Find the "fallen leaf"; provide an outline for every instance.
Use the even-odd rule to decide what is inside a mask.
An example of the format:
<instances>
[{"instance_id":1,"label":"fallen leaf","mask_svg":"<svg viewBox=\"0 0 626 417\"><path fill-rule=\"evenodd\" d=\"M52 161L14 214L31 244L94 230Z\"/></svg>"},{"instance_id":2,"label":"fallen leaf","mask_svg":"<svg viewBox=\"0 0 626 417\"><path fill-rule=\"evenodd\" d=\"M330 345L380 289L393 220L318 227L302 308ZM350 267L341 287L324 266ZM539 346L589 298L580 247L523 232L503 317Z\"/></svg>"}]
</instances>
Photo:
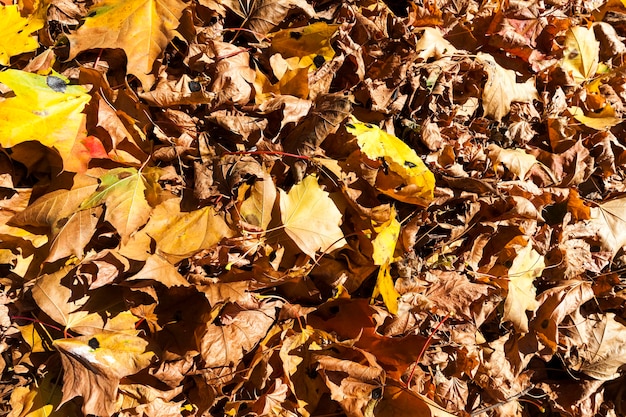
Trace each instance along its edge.
<instances>
[{"instance_id":1,"label":"fallen leaf","mask_svg":"<svg viewBox=\"0 0 626 417\"><path fill-rule=\"evenodd\" d=\"M152 351L148 350L148 342L141 338L135 336L104 333L97 333L89 336L81 336L73 338L56 340L52 343L61 354L61 359L64 371L62 405L76 396L81 396L83 400L82 410L85 415L90 414L109 416L119 410L118 399L118 388L121 378L135 374L149 365L154 355Z\"/></svg>"},{"instance_id":2,"label":"fallen leaf","mask_svg":"<svg viewBox=\"0 0 626 417\"><path fill-rule=\"evenodd\" d=\"M533 167L534 165L539 163L536 157L527 153L522 149L504 149L495 144L489 144L487 148L487 155L491 160L496 171L501 164L505 167L519 179L521 180L525 180L528 173Z\"/></svg>"},{"instance_id":3,"label":"fallen leaf","mask_svg":"<svg viewBox=\"0 0 626 417\"><path fill-rule=\"evenodd\" d=\"M182 14L187 5L179 0L101 0L91 8L82 26L75 32L68 36L70 43L70 54L69 59L73 59L81 52L91 49L117 48L123 49L128 60L128 73L136 76L140 81L145 91L149 91L154 82L154 78L151 74L156 60L160 57L168 43L174 38Z\"/></svg>"},{"instance_id":4,"label":"fallen leaf","mask_svg":"<svg viewBox=\"0 0 626 417\"><path fill-rule=\"evenodd\" d=\"M539 100L539 96L535 86L534 78L530 78L524 83L518 83L516 80L516 75L514 71L506 69L499 65L491 55L482 52L477 54L477 58L483 65L484 69L488 76L488 79L483 91L482 98L485 116L492 117L497 121L499 121L510 112L512 102L532 103L535 100Z\"/></svg>"},{"instance_id":5,"label":"fallen leaf","mask_svg":"<svg viewBox=\"0 0 626 417\"><path fill-rule=\"evenodd\" d=\"M545 266L544 257L534 250L530 242L527 245L517 250L517 255L514 259L507 275L508 281L508 291L504 305L503 321L511 321L517 330L521 332L528 332L528 319L526 315L526 311L534 312L538 306L536 299L536 288L534 285L534 280L541 275Z\"/></svg>"},{"instance_id":6,"label":"fallen leaf","mask_svg":"<svg viewBox=\"0 0 626 417\"><path fill-rule=\"evenodd\" d=\"M578 348L576 356L569 358L568 362L574 370L581 372L593 378L601 380L612 380L621 376L619 369L626 364L625 354L626 340L626 327L622 322L617 320L614 312L604 314L596 314L586 317L579 315L573 316L574 322L570 331L577 333L574 340Z\"/></svg>"},{"instance_id":7,"label":"fallen leaf","mask_svg":"<svg viewBox=\"0 0 626 417\"><path fill-rule=\"evenodd\" d=\"M567 73L571 74L574 79L578 84L588 80L594 76L598 67L599 55L599 43L596 39L593 29L580 26L568 28L566 35L561 66Z\"/></svg>"},{"instance_id":8,"label":"fallen leaf","mask_svg":"<svg viewBox=\"0 0 626 417\"><path fill-rule=\"evenodd\" d=\"M39 46L36 36L32 36L33 33L44 27L44 20L36 14L29 17L21 17L18 5L8 5L6 6L0 6L0 19L3 23L0 29L0 65L9 66L10 62L10 58L26 52L31 52L36 50Z\"/></svg>"},{"instance_id":9,"label":"fallen leaf","mask_svg":"<svg viewBox=\"0 0 626 417\"><path fill-rule=\"evenodd\" d=\"M80 208L84 210L104 204L106 208L105 215L105 220L110 222L116 229L120 235L123 243L127 242L131 234L148 221L152 208L158 202L160 187L157 181L159 174L157 169L147 169L141 172L134 168L116 168L109 171L100 178L100 184L97 190L81 204Z\"/></svg>"},{"instance_id":10,"label":"fallen leaf","mask_svg":"<svg viewBox=\"0 0 626 417\"><path fill-rule=\"evenodd\" d=\"M361 122L354 118L345 126L349 132L356 136L361 151L372 161L384 160L387 169L379 169L376 181L377 188L383 193L402 202L423 206L427 206L433 198L435 185L435 179L422 160L409 146L396 137L371 124Z\"/></svg>"},{"instance_id":11,"label":"fallen leaf","mask_svg":"<svg viewBox=\"0 0 626 417\"><path fill-rule=\"evenodd\" d=\"M85 137L85 116L82 112L90 98L84 87L77 85L69 85L69 80L56 73L44 76L13 69L0 72L0 81L12 90L16 96L0 101L0 145L9 148L26 141L38 141L43 145L57 150L63 161L63 168L68 171L85 171L87 162L76 157L76 153L80 148L80 140Z\"/></svg>"},{"instance_id":12,"label":"fallen leaf","mask_svg":"<svg viewBox=\"0 0 626 417\"><path fill-rule=\"evenodd\" d=\"M613 108L607 103L600 112L590 112L586 114L580 107L573 106L568 108L569 113L579 122L588 127L598 130L607 130L623 121L621 118L617 117Z\"/></svg>"},{"instance_id":13,"label":"fallen leaf","mask_svg":"<svg viewBox=\"0 0 626 417\"><path fill-rule=\"evenodd\" d=\"M321 189L315 176L311 175L306 177L299 183L293 186L287 194L280 189L280 207L282 224L286 233L298 246L303 252L314 259L317 251L330 252L339 249L347 244L340 226L342 221L342 215L326 191Z\"/></svg>"},{"instance_id":14,"label":"fallen leaf","mask_svg":"<svg viewBox=\"0 0 626 417\"><path fill-rule=\"evenodd\" d=\"M325 62L329 61L336 55L331 45L331 39L337 30L339 25L330 25L324 22L317 22L310 25L298 28L293 28L281 30L268 35L271 40L271 50L280 53L283 58L288 58L295 57L299 58L296 68L307 68L311 67L313 69L321 67Z\"/></svg>"},{"instance_id":15,"label":"fallen leaf","mask_svg":"<svg viewBox=\"0 0 626 417\"><path fill-rule=\"evenodd\" d=\"M372 257L374 264L380 266L375 289L374 297L378 294L382 295L384 302L390 313L397 314L398 310L398 299L400 295L395 288L394 284L390 271L390 265L394 260L394 254L401 226L396 217L396 210L392 207L389 221L382 225L374 228L377 234L372 242L373 248L373 253Z\"/></svg>"}]
</instances>

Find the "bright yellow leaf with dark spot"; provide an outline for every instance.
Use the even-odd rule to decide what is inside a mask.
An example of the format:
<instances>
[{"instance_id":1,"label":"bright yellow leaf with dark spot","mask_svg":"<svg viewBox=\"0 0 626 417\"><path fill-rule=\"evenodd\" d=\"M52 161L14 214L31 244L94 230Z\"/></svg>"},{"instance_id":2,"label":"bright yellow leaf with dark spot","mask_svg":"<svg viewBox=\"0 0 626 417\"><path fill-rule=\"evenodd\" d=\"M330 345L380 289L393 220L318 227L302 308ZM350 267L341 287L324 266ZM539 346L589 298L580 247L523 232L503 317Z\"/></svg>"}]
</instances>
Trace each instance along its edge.
<instances>
[{"instance_id":1,"label":"bright yellow leaf with dark spot","mask_svg":"<svg viewBox=\"0 0 626 417\"><path fill-rule=\"evenodd\" d=\"M43 76L13 69L0 72L0 82L10 88L16 96L0 101L0 146L8 148L27 141L37 141L45 146L56 149L63 159L64 169L68 171L82 171L84 162L76 159L76 147L81 138L85 137L85 115L81 113L91 97L82 86L68 85L69 81L59 74Z\"/></svg>"},{"instance_id":2,"label":"bright yellow leaf with dark spot","mask_svg":"<svg viewBox=\"0 0 626 417\"><path fill-rule=\"evenodd\" d=\"M285 58L297 57L300 58L298 67L303 68L311 67L313 69L321 67L326 62L330 60L336 55L330 43L332 37L338 28L338 25L332 25L322 22L317 22L305 27L281 30L269 36L272 41L271 48L274 53L278 52Z\"/></svg>"},{"instance_id":3,"label":"bright yellow leaf with dark spot","mask_svg":"<svg viewBox=\"0 0 626 417\"><path fill-rule=\"evenodd\" d=\"M148 342L139 337L123 334L99 333L94 335L55 340L52 345L60 352L64 373L63 393L62 404L79 395L83 398L83 414L110 415L117 411L118 386L121 379L127 376L135 374L149 365L155 353L148 350Z\"/></svg>"},{"instance_id":4,"label":"bright yellow leaf with dark spot","mask_svg":"<svg viewBox=\"0 0 626 417\"><path fill-rule=\"evenodd\" d=\"M84 24L72 35L68 36L71 48L70 59L74 58L77 54L86 50L102 48L123 49L128 59L128 73L136 76L142 83L144 90L148 91L154 82L154 77L151 75L154 63L160 56L167 45L174 37L183 12L187 5L179 0L102 0L90 9Z\"/></svg>"},{"instance_id":5,"label":"bright yellow leaf with dark spot","mask_svg":"<svg viewBox=\"0 0 626 417\"><path fill-rule=\"evenodd\" d=\"M379 170L376 180L376 187L383 193L399 201L426 207L433 198L435 183L434 175L426 166L416 152L398 138L382 130L376 126L358 121L356 118L352 117L351 121L346 125L349 132L356 136L358 144L362 152L372 161L382 160L383 166Z\"/></svg>"},{"instance_id":6,"label":"bright yellow leaf with dark spot","mask_svg":"<svg viewBox=\"0 0 626 417\"><path fill-rule=\"evenodd\" d=\"M17 5L0 6L0 22L3 22L0 26L0 65L8 66L10 62L11 57L27 52L35 51L39 45L36 37L30 35L40 29L44 26L44 20L37 16L33 16L26 18L21 16Z\"/></svg>"}]
</instances>

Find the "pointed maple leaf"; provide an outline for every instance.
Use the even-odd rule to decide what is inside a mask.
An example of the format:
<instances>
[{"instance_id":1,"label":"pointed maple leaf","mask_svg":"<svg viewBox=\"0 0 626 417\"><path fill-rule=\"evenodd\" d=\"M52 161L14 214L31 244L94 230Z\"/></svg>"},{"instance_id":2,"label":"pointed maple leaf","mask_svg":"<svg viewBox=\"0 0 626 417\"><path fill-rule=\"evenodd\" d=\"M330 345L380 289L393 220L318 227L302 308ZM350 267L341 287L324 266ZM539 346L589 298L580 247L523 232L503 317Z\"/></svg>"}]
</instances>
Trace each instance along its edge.
<instances>
[{"instance_id":1,"label":"pointed maple leaf","mask_svg":"<svg viewBox=\"0 0 626 417\"><path fill-rule=\"evenodd\" d=\"M313 259L317 251L329 252L343 247L346 243L340 225L342 221L342 214L330 198L328 193L321 189L315 176L310 175L286 193L280 189L280 203L281 217L286 233L298 246L303 252Z\"/></svg>"},{"instance_id":2,"label":"pointed maple leaf","mask_svg":"<svg viewBox=\"0 0 626 417\"><path fill-rule=\"evenodd\" d=\"M536 289L533 283L535 279L541 275L545 266L544 258L532 248L532 244L529 243L517 251L517 255L513 261L508 273L508 291L504 306L504 311L503 320L512 322L517 329L522 332L528 332L528 319L526 315L526 311L535 311L538 305L536 298Z\"/></svg>"},{"instance_id":3,"label":"pointed maple leaf","mask_svg":"<svg viewBox=\"0 0 626 417\"><path fill-rule=\"evenodd\" d=\"M539 96L535 86L534 78L530 78L524 83L517 83L516 79L516 75L514 71L506 69L499 65L491 55L483 53L478 53L478 60L483 63L484 69L488 76L488 80L484 88L482 98L484 111L485 115L499 121L510 112L512 102L532 103L533 100L538 100Z\"/></svg>"},{"instance_id":4,"label":"pointed maple leaf","mask_svg":"<svg viewBox=\"0 0 626 417\"><path fill-rule=\"evenodd\" d=\"M152 206L157 204L160 187L156 181L158 177L158 170L150 169L139 171L134 168L116 168L109 171L100 178L100 185L94 193L81 204L80 209L89 209L102 204L106 205L105 219L116 228L124 243L129 239L131 234L146 223L150 216Z\"/></svg>"},{"instance_id":5,"label":"pointed maple leaf","mask_svg":"<svg viewBox=\"0 0 626 417\"><path fill-rule=\"evenodd\" d=\"M59 74L44 76L11 69L0 72L0 82L12 89L15 95L0 102L0 146L9 147L28 141L37 141L47 147L56 149L63 160L64 169L70 171L85 171L86 161L76 156L81 147L80 140L85 137L85 116L82 111L91 98L82 86L68 85L69 81Z\"/></svg>"},{"instance_id":6,"label":"pointed maple leaf","mask_svg":"<svg viewBox=\"0 0 626 417\"><path fill-rule=\"evenodd\" d=\"M0 27L0 65L8 66L10 62L10 58L19 54L36 50L39 45L37 38L30 35L44 27L44 21L38 16L34 15L28 18L21 17L17 4L8 6L0 6L0 20L2 24Z\"/></svg>"},{"instance_id":7,"label":"pointed maple leaf","mask_svg":"<svg viewBox=\"0 0 626 417\"><path fill-rule=\"evenodd\" d=\"M154 82L154 77L150 75L156 60L163 52L168 43L174 38L182 14L187 5L179 0L103 0L96 3L90 10L84 23L75 33L68 36L70 43L70 59L74 58L79 53L86 50L100 48L123 49L128 59L128 73L134 75L140 80L145 91L149 91Z\"/></svg>"}]
</instances>

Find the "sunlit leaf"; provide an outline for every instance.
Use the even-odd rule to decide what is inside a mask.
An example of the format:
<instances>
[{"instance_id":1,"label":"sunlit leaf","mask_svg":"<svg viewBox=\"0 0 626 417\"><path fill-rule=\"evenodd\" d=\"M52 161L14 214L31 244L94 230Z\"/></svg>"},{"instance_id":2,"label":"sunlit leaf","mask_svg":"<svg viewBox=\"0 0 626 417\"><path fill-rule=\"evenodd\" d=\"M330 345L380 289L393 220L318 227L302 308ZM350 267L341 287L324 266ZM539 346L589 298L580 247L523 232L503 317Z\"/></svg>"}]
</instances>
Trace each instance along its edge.
<instances>
[{"instance_id":1,"label":"sunlit leaf","mask_svg":"<svg viewBox=\"0 0 626 417\"><path fill-rule=\"evenodd\" d=\"M0 27L0 65L9 66L10 58L22 53L34 51L38 48L39 44L36 37L31 34L44 27L44 20L37 16L23 17L21 16L17 5L10 5L8 6L0 6L0 20L2 24Z\"/></svg>"},{"instance_id":2,"label":"sunlit leaf","mask_svg":"<svg viewBox=\"0 0 626 417\"><path fill-rule=\"evenodd\" d=\"M177 0L100 0L91 8L83 25L73 34L69 35L71 53L70 60L81 52L91 49L108 48L112 49L119 48L125 51L128 61L128 73L135 75L141 82L147 92L153 84L155 79L151 75L155 61L175 35L183 11L187 6L184 2Z\"/></svg>"},{"instance_id":3,"label":"sunlit leaf","mask_svg":"<svg viewBox=\"0 0 626 417\"><path fill-rule=\"evenodd\" d=\"M154 353L148 350L148 342L141 338L135 336L119 334L100 333L87 336L55 340L53 345L60 352L64 371L62 404L79 395L83 398L83 405L82 409L84 414L110 415L119 409L118 403L118 388L121 378L137 373L149 365Z\"/></svg>"},{"instance_id":4,"label":"sunlit leaf","mask_svg":"<svg viewBox=\"0 0 626 417\"><path fill-rule=\"evenodd\" d=\"M338 28L338 25L330 25L324 22L317 22L305 27L285 29L276 32L270 35L272 51L280 53L284 58L299 57L298 67L303 68L307 68L312 66L313 69L321 67L325 61L329 61L334 57L335 53L330 42L332 37Z\"/></svg>"},{"instance_id":5,"label":"sunlit leaf","mask_svg":"<svg viewBox=\"0 0 626 417\"><path fill-rule=\"evenodd\" d=\"M148 221L153 205L157 202L160 187L156 181L158 177L158 171L154 170L139 171L134 168L116 168L109 171L100 178L100 185L96 191L81 204L80 208L84 210L103 204L106 206L105 219L114 226L122 238L122 242L126 242L132 233Z\"/></svg>"},{"instance_id":6,"label":"sunlit leaf","mask_svg":"<svg viewBox=\"0 0 626 417\"><path fill-rule=\"evenodd\" d=\"M372 161L383 159L387 169L380 169L376 181L376 185L381 192L403 202L425 206L432 200L434 194L435 178L415 151L396 137L373 125L361 122L354 118L346 126L348 131L357 137L357 140L362 152Z\"/></svg>"},{"instance_id":7,"label":"sunlit leaf","mask_svg":"<svg viewBox=\"0 0 626 417\"><path fill-rule=\"evenodd\" d=\"M91 98L82 86L68 84L68 80L58 74L43 76L12 69L0 73L0 81L12 90L16 96L0 101L0 146L8 148L27 141L37 141L47 147L56 149L63 160L64 169L70 171L83 171L86 167L86 160L77 156L82 148L80 140L85 137L85 116L82 111Z\"/></svg>"},{"instance_id":8,"label":"sunlit leaf","mask_svg":"<svg viewBox=\"0 0 626 417\"><path fill-rule=\"evenodd\" d=\"M315 176L308 176L301 182L292 187L288 194L280 189L280 201L281 217L286 233L298 246L305 253L314 259L317 251L331 252L344 246L346 242L340 226L342 219L341 213L329 196L327 192L321 189Z\"/></svg>"},{"instance_id":9,"label":"sunlit leaf","mask_svg":"<svg viewBox=\"0 0 626 417\"><path fill-rule=\"evenodd\" d=\"M596 39L593 29L580 26L571 28L566 32L565 44L561 66L565 71L570 73L576 82L581 83L589 79L594 76L598 66L599 56L599 43Z\"/></svg>"}]
</instances>

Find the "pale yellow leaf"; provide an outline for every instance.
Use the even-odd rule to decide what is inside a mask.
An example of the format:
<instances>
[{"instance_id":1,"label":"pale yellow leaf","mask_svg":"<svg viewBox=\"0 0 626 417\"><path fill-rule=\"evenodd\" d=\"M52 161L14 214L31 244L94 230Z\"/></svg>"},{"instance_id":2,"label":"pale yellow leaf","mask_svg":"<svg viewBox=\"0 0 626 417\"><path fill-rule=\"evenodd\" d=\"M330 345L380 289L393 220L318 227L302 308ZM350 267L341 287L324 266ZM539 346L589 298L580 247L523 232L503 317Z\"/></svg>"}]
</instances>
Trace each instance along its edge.
<instances>
[{"instance_id":1,"label":"pale yellow leaf","mask_svg":"<svg viewBox=\"0 0 626 417\"><path fill-rule=\"evenodd\" d=\"M343 247L346 243L340 225L342 221L342 214L330 198L328 193L320 188L316 176L310 175L292 187L288 194L280 189L280 203L281 217L286 233L298 246L304 253L314 258L317 251L329 252Z\"/></svg>"},{"instance_id":2,"label":"pale yellow leaf","mask_svg":"<svg viewBox=\"0 0 626 417\"><path fill-rule=\"evenodd\" d=\"M508 291L504 306L504 311L503 320L512 322L516 329L522 332L528 332L528 319L526 315L526 311L534 312L538 305L536 298L536 288L533 281L542 274L545 267L544 257L532 248L530 241L527 245L518 250L517 255L513 261L508 273Z\"/></svg>"},{"instance_id":3,"label":"pale yellow leaf","mask_svg":"<svg viewBox=\"0 0 626 417\"><path fill-rule=\"evenodd\" d=\"M599 42L596 40L593 28L579 27L571 27L566 34L565 42L561 64L562 69L571 74L576 82L581 83L589 79L594 76L598 67L599 55Z\"/></svg>"},{"instance_id":4,"label":"pale yellow leaf","mask_svg":"<svg viewBox=\"0 0 626 417\"><path fill-rule=\"evenodd\" d=\"M478 53L477 57L478 61L482 63L485 71L488 75L488 79L483 90L482 100L485 116L492 117L497 121L501 121L501 119L509 113L512 102L532 103L533 100L538 100L539 96L535 86L535 82L533 78L528 79L525 83L518 83L516 80L516 75L514 71L506 69L499 65L490 54L482 53Z\"/></svg>"}]
</instances>

